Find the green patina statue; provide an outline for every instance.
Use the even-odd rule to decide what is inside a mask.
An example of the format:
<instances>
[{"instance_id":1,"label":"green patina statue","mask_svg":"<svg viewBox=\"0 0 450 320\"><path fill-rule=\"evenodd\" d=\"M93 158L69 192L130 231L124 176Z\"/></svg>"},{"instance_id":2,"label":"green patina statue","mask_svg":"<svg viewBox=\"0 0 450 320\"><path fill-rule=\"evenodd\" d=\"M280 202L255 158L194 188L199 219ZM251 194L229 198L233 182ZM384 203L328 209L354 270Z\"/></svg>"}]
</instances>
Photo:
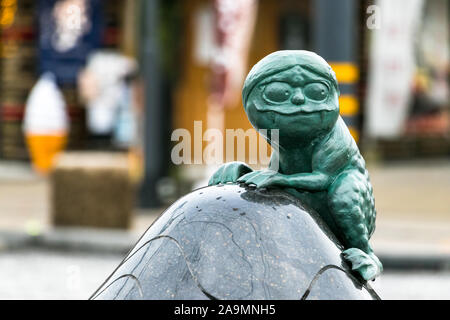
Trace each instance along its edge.
<instances>
[{"instance_id":1,"label":"green patina statue","mask_svg":"<svg viewBox=\"0 0 450 320\"><path fill-rule=\"evenodd\" d=\"M272 186L279 187L292 194L317 211L345 247L343 256L351 265L353 270L357 272L366 280L372 280L382 272L382 265L369 244L369 239L374 231L376 214L370 179L363 159L354 140L339 113L339 90L335 74L326 61L315 53L307 51L288 50L275 52L265 57L252 68L245 81L242 94L245 111L250 121L256 130L267 129L260 132L274 148L268 170L254 171L243 162L234 162L223 164L211 177L209 185L232 182L238 182L255 185L259 188ZM272 139L271 134L274 129L278 129L278 139Z\"/></svg>"}]
</instances>

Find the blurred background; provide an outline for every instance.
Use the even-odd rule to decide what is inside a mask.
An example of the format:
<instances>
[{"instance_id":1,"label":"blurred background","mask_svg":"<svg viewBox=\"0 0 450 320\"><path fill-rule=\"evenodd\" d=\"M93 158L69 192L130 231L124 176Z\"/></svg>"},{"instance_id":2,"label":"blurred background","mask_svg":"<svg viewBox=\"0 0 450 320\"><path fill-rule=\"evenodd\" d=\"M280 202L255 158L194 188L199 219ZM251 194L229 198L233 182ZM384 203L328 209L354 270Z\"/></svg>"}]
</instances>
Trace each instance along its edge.
<instances>
[{"instance_id":1,"label":"blurred background","mask_svg":"<svg viewBox=\"0 0 450 320\"><path fill-rule=\"evenodd\" d=\"M172 153L180 139L172 133L177 129L185 129L202 150L209 144L203 133L208 129L251 129L242 107L240 92L245 75L255 63L271 52L283 49L312 50L324 57L335 70L341 91L340 106L341 114L365 157L373 184L378 214L376 231L372 239L373 246L385 267L385 273L372 284L382 297L388 299L450 299L450 146L449 25L450 5L448 0L301 0L172 0L0 0L0 299L87 299L114 269L139 237L168 205L186 193L205 184L214 166L205 165L205 155L194 150L183 154L184 163L174 163Z\"/></svg>"}]
</instances>

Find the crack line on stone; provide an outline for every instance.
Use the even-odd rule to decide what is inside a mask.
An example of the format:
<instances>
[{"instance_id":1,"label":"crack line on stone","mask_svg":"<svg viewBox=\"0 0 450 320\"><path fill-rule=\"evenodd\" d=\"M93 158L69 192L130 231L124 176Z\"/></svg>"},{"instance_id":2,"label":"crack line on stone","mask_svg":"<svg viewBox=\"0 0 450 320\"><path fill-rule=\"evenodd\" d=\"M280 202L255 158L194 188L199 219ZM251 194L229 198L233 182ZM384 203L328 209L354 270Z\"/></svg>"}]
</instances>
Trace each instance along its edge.
<instances>
[{"instance_id":1,"label":"crack line on stone","mask_svg":"<svg viewBox=\"0 0 450 320\"><path fill-rule=\"evenodd\" d=\"M266 251L261 238L261 232L258 232L257 228L246 216L245 218L248 222L253 230L255 234L255 241L259 244L260 248L259 253L260 251L261 260L263 264L264 270L264 278L266 281L268 269L268 265L264 256L264 252L268 252ZM262 284L264 291L264 293L267 299L270 299L269 287L268 289L265 280ZM258 241L258 236L260 241Z\"/></svg>"},{"instance_id":2,"label":"crack line on stone","mask_svg":"<svg viewBox=\"0 0 450 320\"><path fill-rule=\"evenodd\" d=\"M316 273L316 274L311 281L308 287L304 293L300 300L306 300L306 299L309 295L311 291L313 286L320 276L326 271L330 269L336 269L341 271L347 274L346 270L342 269L342 268L335 265L327 265L323 267Z\"/></svg>"},{"instance_id":3,"label":"crack line on stone","mask_svg":"<svg viewBox=\"0 0 450 320\"><path fill-rule=\"evenodd\" d=\"M204 294L211 300L221 300L211 294L202 286L193 272L191 268L185 253L183 249L179 243L176 239L170 236L166 235L159 235L147 241L143 244L131 255L125 260L121 263L117 269L122 265L136 253L142 248L149 243L155 240L166 238L173 241L176 245L182 254L189 272L191 275L194 281L197 286L201 291ZM99 293L94 297L96 297L100 295L103 292L113 283L117 280L116 278L115 280ZM125 275L121 275L118 279L120 278L124 276Z\"/></svg>"},{"instance_id":4,"label":"crack line on stone","mask_svg":"<svg viewBox=\"0 0 450 320\"><path fill-rule=\"evenodd\" d=\"M253 281L254 279L253 266L250 262L246 257L245 252L238 244L235 240L233 231L228 227L224 224L219 222L213 221L191 221L188 223L206 223L217 224L223 227L230 232L231 236L231 240L241 252L242 254L242 258L249 266L252 272L251 275L251 279L250 283L251 285L251 289L249 293L243 297L243 298L247 297L253 293L254 288Z\"/></svg>"},{"instance_id":5,"label":"crack line on stone","mask_svg":"<svg viewBox=\"0 0 450 320\"><path fill-rule=\"evenodd\" d=\"M139 280L133 275L128 273L129 274L124 274L120 276L113 281L109 284L102 290L97 294L96 293L95 297L91 297L90 299L94 299L100 295L112 285L116 282L122 278L129 278L133 279L137 285L139 294L140 294L141 298L143 298L144 297L143 292L143 290ZM122 287L116 295L115 298L119 295L123 287ZM129 279L125 280L127 281Z\"/></svg>"}]
</instances>

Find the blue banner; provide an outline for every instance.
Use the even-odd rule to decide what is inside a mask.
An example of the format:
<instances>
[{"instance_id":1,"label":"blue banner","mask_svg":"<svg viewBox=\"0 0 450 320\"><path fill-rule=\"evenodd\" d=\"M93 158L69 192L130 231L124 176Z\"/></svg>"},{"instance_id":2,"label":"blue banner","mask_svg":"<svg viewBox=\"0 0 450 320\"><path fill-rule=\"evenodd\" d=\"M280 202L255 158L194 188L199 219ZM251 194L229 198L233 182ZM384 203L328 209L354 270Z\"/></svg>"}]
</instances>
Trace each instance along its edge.
<instances>
[{"instance_id":1,"label":"blue banner","mask_svg":"<svg viewBox=\"0 0 450 320\"><path fill-rule=\"evenodd\" d=\"M39 73L50 71L56 76L58 83L63 84L72 84L76 82L77 75L79 71L84 65L89 54L95 49L99 48L102 43L103 30L102 3L100 0L40 0L38 13L39 15Z\"/></svg>"}]
</instances>

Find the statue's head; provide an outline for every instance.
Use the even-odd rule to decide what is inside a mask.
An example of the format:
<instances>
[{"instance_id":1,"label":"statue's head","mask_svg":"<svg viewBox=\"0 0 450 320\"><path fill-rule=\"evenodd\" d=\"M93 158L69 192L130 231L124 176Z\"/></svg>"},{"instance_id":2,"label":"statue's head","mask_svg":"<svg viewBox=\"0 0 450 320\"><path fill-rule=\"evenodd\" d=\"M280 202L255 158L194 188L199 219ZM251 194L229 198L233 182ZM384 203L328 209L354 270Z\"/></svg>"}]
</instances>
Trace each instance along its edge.
<instances>
[{"instance_id":1,"label":"statue's head","mask_svg":"<svg viewBox=\"0 0 450 320\"><path fill-rule=\"evenodd\" d=\"M300 50L287 50L285 51L278 51L268 55L256 64L249 73L245 81L242 94L244 108L251 123L257 129L279 129L281 139L310 139L322 133L328 132L334 125L339 115L339 105L338 101L339 91L335 74L326 61L318 55L312 52Z\"/></svg>"}]
</instances>

